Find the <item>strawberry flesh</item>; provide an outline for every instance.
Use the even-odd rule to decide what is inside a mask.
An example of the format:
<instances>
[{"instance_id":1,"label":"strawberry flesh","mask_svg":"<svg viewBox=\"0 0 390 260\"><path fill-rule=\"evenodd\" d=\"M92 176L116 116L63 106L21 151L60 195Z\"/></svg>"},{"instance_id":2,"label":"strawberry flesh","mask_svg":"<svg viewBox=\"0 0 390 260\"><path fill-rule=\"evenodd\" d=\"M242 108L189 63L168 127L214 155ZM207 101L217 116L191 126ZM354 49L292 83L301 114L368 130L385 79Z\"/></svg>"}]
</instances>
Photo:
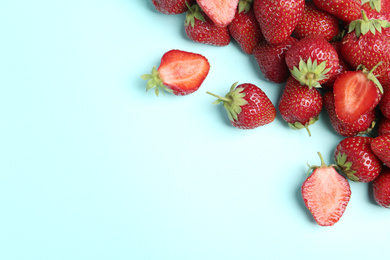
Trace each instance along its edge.
<instances>
[{"instance_id":1,"label":"strawberry flesh","mask_svg":"<svg viewBox=\"0 0 390 260\"><path fill-rule=\"evenodd\" d=\"M230 24L233 19L235 15L239 0L197 0L198 4L201 8L214 23L216 25L219 27L225 27Z\"/></svg>"}]
</instances>

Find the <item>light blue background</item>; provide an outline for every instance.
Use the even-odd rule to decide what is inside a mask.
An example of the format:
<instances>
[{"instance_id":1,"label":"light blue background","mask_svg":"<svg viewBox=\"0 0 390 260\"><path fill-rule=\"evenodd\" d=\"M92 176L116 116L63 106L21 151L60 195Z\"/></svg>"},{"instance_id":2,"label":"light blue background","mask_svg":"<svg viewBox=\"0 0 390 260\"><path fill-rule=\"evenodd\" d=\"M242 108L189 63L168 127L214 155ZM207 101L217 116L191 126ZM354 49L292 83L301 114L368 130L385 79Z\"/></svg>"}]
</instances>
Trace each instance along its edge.
<instances>
[{"instance_id":1,"label":"light blue background","mask_svg":"<svg viewBox=\"0 0 390 260\"><path fill-rule=\"evenodd\" d=\"M264 80L253 58L243 53L235 42L223 48L193 43L184 34L183 15L169 16L155 12L150 0L58 0L12 1L0 0L0 260L87 259L129 259L133 260L198 259L340 259L384 258L388 249L390 225L390 211L374 204L369 184L351 183L352 197L344 215L335 226L323 228L317 225L302 203L300 188L308 169L307 164L316 165L320 163L317 152L321 152L328 163L333 163L332 152L341 138L330 128L328 118L322 113L320 121L311 127L312 138L304 131L292 131L279 115L272 124L249 131L240 130L231 126L222 107L213 105L214 98L205 91L223 95L235 81L254 83L264 90L274 104L278 103L283 85L270 83ZM161 95L157 98L152 91L146 93L141 74L149 73L153 65L158 66L163 53L173 48L200 53L207 57L211 65L210 73L199 90L188 96Z\"/></svg>"}]
</instances>

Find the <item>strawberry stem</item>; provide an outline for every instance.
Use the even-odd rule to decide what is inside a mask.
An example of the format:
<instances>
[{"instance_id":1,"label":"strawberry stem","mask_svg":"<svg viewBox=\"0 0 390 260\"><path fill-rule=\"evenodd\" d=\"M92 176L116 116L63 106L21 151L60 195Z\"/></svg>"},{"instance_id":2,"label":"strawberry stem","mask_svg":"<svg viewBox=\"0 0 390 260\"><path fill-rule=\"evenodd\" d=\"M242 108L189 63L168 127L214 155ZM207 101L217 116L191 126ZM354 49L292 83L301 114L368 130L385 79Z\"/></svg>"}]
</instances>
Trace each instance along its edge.
<instances>
[{"instance_id":1,"label":"strawberry stem","mask_svg":"<svg viewBox=\"0 0 390 260\"><path fill-rule=\"evenodd\" d=\"M316 153L319 155L321 162L321 166L319 167L327 167L327 166L324 161L324 159L321 153L319 152Z\"/></svg>"},{"instance_id":2,"label":"strawberry stem","mask_svg":"<svg viewBox=\"0 0 390 260\"><path fill-rule=\"evenodd\" d=\"M215 97L222 101L227 102L231 102L231 99L229 99L225 97L220 96L213 93L207 91L206 93Z\"/></svg>"}]
</instances>

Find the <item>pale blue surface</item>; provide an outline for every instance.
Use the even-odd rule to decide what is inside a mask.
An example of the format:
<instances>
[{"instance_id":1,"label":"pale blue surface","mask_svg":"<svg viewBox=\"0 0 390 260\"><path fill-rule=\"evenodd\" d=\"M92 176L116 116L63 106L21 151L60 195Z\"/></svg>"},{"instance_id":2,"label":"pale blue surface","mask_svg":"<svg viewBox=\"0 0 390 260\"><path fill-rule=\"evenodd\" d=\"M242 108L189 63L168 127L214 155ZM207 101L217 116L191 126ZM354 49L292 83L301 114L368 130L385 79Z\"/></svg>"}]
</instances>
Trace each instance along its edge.
<instances>
[{"instance_id":1,"label":"pale blue surface","mask_svg":"<svg viewBox=\"0 0 390 260\"><path fill-rule=\"evenodd\" d=\"M133 260L194 259L331 259L364 259L387 251L390 231L390 211L374 205L368 184L351 183L352 198L343 217L335 226L326 228L317 226L302 203L300 188L308 169L306 163L319 165L318 150L330 164L333 151L340 139L328 125L328 119L325 115L311 128L312 138L304 131L291 131L279 115L272 124L250 131L239 130L230 125L222 107L211 104L215 99L204 92L209 91L223 95L235 81L248 82L261 86L276 106L283 86L269 83L262 78L253 58L243 53L234 42L223 48L194 43L185 37L183 23L184 15L168 16L156 12L149 0L61 0L9 1L1 0L0 6L0 260L87 259L129 259ZM158 66L163 53L174 48L200 53L207 57L211 65L210 73L199 90L193 94L183 97L168 95L156 97L152 91L145 94L145 82L139 78L141 74L149 73L153 65Z\"/></svg>"}]
</instances>

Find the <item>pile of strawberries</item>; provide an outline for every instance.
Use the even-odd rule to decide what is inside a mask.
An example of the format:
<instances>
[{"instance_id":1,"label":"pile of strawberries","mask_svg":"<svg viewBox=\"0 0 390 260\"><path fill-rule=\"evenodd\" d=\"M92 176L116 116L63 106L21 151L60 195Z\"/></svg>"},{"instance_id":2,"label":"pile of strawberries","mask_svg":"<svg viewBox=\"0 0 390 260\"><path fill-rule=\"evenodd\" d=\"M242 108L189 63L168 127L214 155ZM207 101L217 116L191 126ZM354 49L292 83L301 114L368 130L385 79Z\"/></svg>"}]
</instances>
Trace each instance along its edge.
<instances>
[{"instance_id":1,"label":"pile of strawberries","mask_svg":"<svg viewBox=\"0 0 390 260\"><path fill-rule=\"evenodd\" d=\"M310 136L309 126L317 121L320 113L324 109L328 114L334 130L344 138L335 149L334 157L336 164L327 166L320 155L322 165L311 167L312 173L302 185L303 200L318 224L325 226L334 225L343 214L351 194L348 180L372 183L375 201L383 207L390 208L390 5L390 0L196 0L151 0L157 11L167 14L178 14L186 12L185 32L189 39L199 43L226 47L234 38L244 53L254 56L261 72L267 80L285 85L277 109L292 129L307 129ZM179 50L171 50L162 57L160 66L149 74L141 75L147 81L147 89L155 88L156 94L163 90L179 95L187 95L197 90L208 74L210 67L208 60L203 55ZM224 97L207 92L217 98L216 103L222 103L233 126L243 129L252 129L272 122L276 116L276 108L260 88L250 83L241 84L235 83Z\"/></svg>"}]
</instances>

